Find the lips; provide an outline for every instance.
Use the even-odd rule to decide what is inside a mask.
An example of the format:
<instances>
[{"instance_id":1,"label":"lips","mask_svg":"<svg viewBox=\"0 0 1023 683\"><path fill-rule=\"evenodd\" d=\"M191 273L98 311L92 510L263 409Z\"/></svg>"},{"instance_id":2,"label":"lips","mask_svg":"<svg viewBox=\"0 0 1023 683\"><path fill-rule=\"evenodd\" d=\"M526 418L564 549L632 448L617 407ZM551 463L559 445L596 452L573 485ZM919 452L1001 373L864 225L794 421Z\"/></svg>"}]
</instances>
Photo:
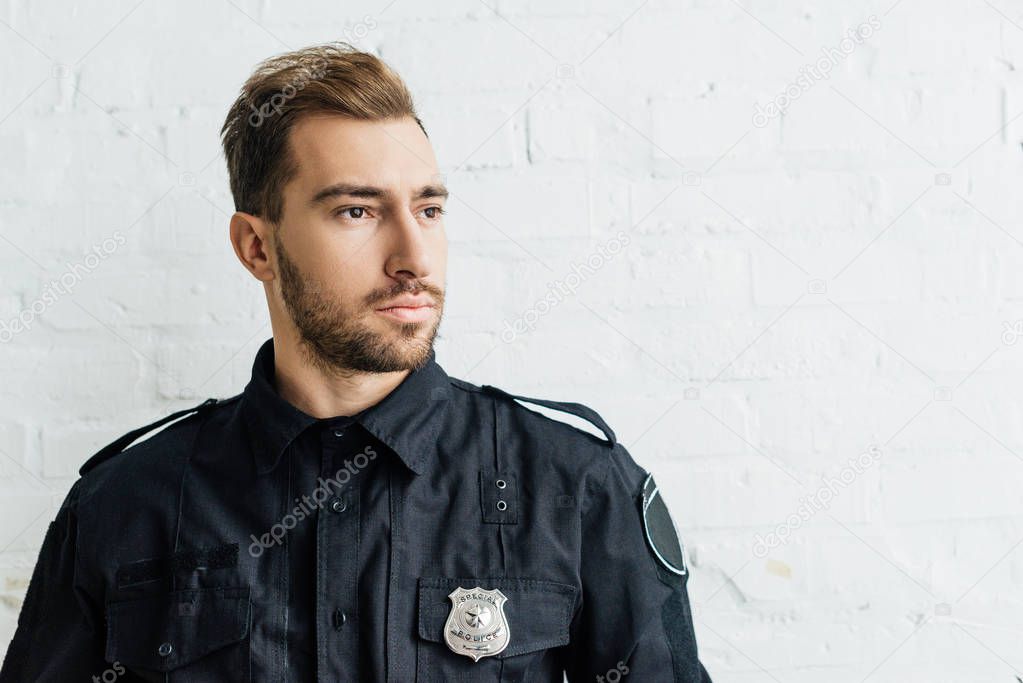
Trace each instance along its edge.
<instances>
[{"instance_id":1,"label":"lips","mask_svg":"<svg viewBox=\"0 0 1023 683\"><path fill-rule=\"evenodd\" d=\"M414 309L425 308L431 308L434 306L433 302L429 297L407 295L398 298L384 306L375 309L381 311L398 308Z\"/></svg>"},{"instance_id":2,"label":"lips","mask_svg":"<svg viewBox=\"0 0 1023 683\"><path fill-rule=\"evenodd\" d=\"M423 295L419 296L409 295L404 295L390 302L386 306L376 309L376 313L391 320L403 323L424 323L432 319L435 303L429 296Z\"/></svg>"}]
</instances>

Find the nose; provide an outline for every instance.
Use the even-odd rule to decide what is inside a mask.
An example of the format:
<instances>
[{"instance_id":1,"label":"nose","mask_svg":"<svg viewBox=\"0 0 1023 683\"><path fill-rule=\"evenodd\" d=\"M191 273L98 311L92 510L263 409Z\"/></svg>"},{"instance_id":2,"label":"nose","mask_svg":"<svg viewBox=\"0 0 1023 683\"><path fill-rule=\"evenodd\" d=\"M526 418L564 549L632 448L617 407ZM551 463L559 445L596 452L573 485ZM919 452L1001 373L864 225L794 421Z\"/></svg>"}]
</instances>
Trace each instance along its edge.
<instances>
[{"instance_id":1,"label":"nose","mask_svg":"<svg viewBox=\"0 0 1023 683\"><path fill-rule=\"evenodd\" d=\"M390 252L385 267L388 276L396 280L424 278L431 274L431 261L422 227L411 212L406 209L400 212L391 231L392 237Z\"/></svg>"}]
</instances>

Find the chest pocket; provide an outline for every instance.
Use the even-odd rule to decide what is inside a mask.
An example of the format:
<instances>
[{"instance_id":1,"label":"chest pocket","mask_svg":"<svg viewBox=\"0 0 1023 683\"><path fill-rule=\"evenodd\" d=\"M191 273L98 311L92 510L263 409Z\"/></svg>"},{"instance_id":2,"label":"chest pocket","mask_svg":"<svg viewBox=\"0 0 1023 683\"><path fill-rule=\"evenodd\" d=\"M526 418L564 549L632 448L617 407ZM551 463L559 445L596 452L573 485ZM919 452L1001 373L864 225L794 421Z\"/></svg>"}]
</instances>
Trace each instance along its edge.
<instances>
[{"instance_id":1,"label":"chest pocket","mask_svg":"<svg viewBox=\"0 0 1023 683\"><path fill-rule=\"evenodd\" d=\"M173 591L154 596L109 603L106 608L107 624L106 660L118 663L147 681L199 683L209 681L250 681L249 643L250 607L248 587L233 588L213 588Z\"/></svg>"},{"instance_id":2,"label":"chest pocket","mask_svg":"<svg viewBox=\"0 0 1023 683\"><path fill-rule=\"evenodd\" d=\"M419 605L416 683L505 683L540 680L539 674L549 668L554 669L556 654L553 650L569 643L569 630L577 593L577 587L550 581L515 578L419 578ZM507 599L502 606L509 640L503 650L491 656L485 656L475 662L471 657L453 652L445 642L445 625L452 610L452 602L448 596L459 588L470 590L477 587L487 591L499 590Z\"/></svg>"}]
</instances>

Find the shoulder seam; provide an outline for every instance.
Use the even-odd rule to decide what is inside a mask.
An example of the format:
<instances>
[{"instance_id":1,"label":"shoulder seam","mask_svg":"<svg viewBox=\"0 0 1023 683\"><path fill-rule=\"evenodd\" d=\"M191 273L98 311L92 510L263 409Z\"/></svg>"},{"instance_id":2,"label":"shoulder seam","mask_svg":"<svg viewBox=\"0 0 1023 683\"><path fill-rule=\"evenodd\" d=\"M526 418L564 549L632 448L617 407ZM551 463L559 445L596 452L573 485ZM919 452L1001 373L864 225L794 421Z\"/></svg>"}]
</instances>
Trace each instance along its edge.
<instances>
[{"instance_id":1,"label":"shoulder seam","mask_svg":"<svg viewBox=\"0 0 1023 683\"><path fill-rule=\"evenodd\" d=\"M617 443L615 433L596 411L585 405L573 402L563 402L544 399L527 397L510 393L491 385L482 385L482 392L493 395L499 396L512 402L523 401L541 406L546 408L563 412L574 415L588 422L596 427L604 434L608 447L613 448ZM519 407L542 416L548 419L552 418L532 410L519 404Z\"/></svg>"},{"instance_id":2,"label":"shoulder seam","mask_svg":"<svg viewBox=\"0 0 1023 683\"><path fill-rule=\"evenodd\" d=\"M451 385L467 392L474 393L482 393L482 390L477 386L467 381L452 377L449 376L449 381Z\"/></svg>"},{"instance_id":3,"label":"shoulder seam","mask_svg":"<svg viewBox=\"0 0 1023 683\"><path fill-rule=\"evenodd\" d=\"M79 470L79 475L83 476L105 461L124 452L134 446L136 441L159 427L170 424L165 429L170 429L189 421L194 417L207 414L210 409L214 407L234 402L240 398L241 394L225 399L208 398L197 406L172 412L147 425L133 429L109 443L91 456L83 463Z\"/></svg>"},{"instance_id":4,"label":"shoulder seam","mask_svg":"<svg viewBox=\"0 0 1023 683\"><path fill-rule=\"evenodd\" d=\"M589 514L595 507L592 502L599 493L607 488L607 484L613 464L613 450L618 447L618 443L611 447L611 451L603 462L604 472L599 484L589 491L589 497L586 503L586 509L581 511L581 519L584 523ZM590 488L588 483L586 489Z\"/></svg>"}]
</instances>

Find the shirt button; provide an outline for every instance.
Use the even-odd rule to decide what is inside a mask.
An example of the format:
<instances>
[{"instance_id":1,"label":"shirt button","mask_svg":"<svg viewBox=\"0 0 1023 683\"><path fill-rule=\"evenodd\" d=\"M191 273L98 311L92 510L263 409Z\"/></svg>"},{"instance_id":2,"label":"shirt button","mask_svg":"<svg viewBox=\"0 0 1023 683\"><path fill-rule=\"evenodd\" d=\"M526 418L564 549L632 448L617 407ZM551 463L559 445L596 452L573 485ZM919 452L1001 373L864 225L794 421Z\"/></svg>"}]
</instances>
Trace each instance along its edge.
<instances>
[{"instance_id":1,"label":"shirt button","mask_svg":"<svg viewBox=\"0 0 1023 683\"><path fill-rule=\"evenodd\" d=\"M333 617L333 623L335 630L340 631L343 627L347 619L345 612L339 608L335 610Z\"/></svg>"},{"instance_id":2,"label":"shirt button","mask_svg":"<svg viewBox=\"0 0 1023 683\"><path fill-rule=\"evenodd\" d=\"M170 655L173 651L173 647L170 642L165 642L158 646L158 654L162 657L166 657Z\"/></svg>"},{"instance_id":3,"label":"shirt button","mask_svg":"<svg viewBox=\"0 0 1023 683\"><path fill-rule=\"evenodd\" d=\"M339 438L343 436L344 435L344 431L340 429L336 429L332 432L334 436Z\"/></svg>"},{"instance_id":4,"label":"shirt button","mask_svg":"<svg viewBox=\"0 0 1023 683\"><path fill-rule=\"evenodd\" d=\"M344 512L347 508L346 502L341 498L335 498L332 502L330 506L331 511L338 513Z\"/></svg>"}]
</instances>

